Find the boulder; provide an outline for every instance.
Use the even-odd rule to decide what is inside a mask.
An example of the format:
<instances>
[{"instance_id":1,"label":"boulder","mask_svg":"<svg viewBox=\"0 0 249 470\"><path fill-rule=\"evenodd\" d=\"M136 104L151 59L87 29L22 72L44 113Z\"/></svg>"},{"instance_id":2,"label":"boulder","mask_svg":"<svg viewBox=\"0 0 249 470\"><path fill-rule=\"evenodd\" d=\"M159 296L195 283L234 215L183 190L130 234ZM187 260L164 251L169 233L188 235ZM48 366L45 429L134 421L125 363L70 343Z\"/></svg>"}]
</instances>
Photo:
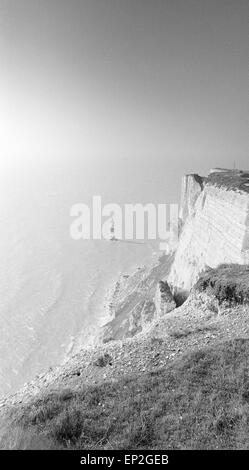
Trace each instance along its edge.
<instances>
[{"instance_id":1,"label":"boulder","mask_svg":"<svg viewBox=\"0 0 249 470\"><path fill-rule=\"evenodd\" d=\"M157 285L155 297L155 301L156 311L158 315L163 315L171 311L176 308L176 303L167 281L160 281Z\"/></svg>"}]
</instances>

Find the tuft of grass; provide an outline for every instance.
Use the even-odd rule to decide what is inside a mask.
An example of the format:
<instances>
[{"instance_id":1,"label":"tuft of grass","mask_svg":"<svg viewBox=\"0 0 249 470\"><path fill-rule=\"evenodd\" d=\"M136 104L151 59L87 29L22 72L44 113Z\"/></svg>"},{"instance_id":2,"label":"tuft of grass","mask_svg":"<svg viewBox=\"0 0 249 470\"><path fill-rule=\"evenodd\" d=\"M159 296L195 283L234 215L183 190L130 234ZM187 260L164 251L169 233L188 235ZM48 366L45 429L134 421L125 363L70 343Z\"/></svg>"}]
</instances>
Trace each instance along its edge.
<instances>
[{"instance_id":1,"label":"tuft of grass","mask_svg":"<svg viewBox=\"0 0 249 470\"><path fill-rule=\"evenodd\" d=\"M107 353L106 353L96 358L98 359L94 361L94 365L98 366L99 367L104 367L108 365L112 365L112 357Z\"/></svg>"},{"instance_id":2,"label":"tuft of grass","mask_svg":"<svg viewBox=\"0 0 249 470\"><path fill-rule=\"evenodd\" d=\"M57 416L53 424L51 436L52 436L54 440L60 444L63 444L67 446L67 444L72 444L72 445L76 444L82 433L84 426L82 422L82 417L83 419L82 412L80 407L76 407L71 410L69 409L63 409L61 413Z\"/></svg>"},{"instance_id":3,"label":"tuft of grass","mask_svg":"<svg viewBox=\"0 0 249 470\"><path fill-rule=\"evenodd\" d=\"M218 300L219 304L226 303L230 305L238 304L249 303L249 265L229 264L223 264L215 269L209 268L201 274L195 286L195 289L200 292L206 292L215 296Z\"/></svg>"},{"instance_id":4,"label":"tuft of grass","mask_svg":"<svg viewBox=\"0 0 249 470\"><path fill-rule=\"evenodd\" d=\"M14 423L12 423L11 427L7 427L7 431L1 432L0 445L1 450L43 450L45 449L50 450L54 450L59 447L53 440L42 435L35 429L24 428L23 425L20 426ZM0 424L3 426L3 423Z\"/></svg>"},{"instance_id":5,"label":"tuft of grass","mask_svg":"<svg viewBox=\"0 0 249 470\"><path fill-rule=\"evenodd\" d=\"M221 343L212 348L203 349L185 356L170 366L137 376L126 377L115 383L103 383L98 386L82 386L82 390L55 392L44 396L21 408L14 410L12 420L22 433L38 437L44 448L73 449L249 449L249 339L239 339ZM5 438L4 448L8 448L8 439Z\"/></svg>"},{"instance_id":6,"label":"tuft of grass","mask_svg":"<svg viewBox=\"0 0 249 470\"><path fill-rule=\"evenodd\" d=\"M216 329L214 326L210 325L208 326L200 326L192 328L180 329L173 329L170 331L169 332L169 336L176 339L181 339L187 337L192 334L203 333L210 331L214 331Z\"/></svg>"}]
</instances>

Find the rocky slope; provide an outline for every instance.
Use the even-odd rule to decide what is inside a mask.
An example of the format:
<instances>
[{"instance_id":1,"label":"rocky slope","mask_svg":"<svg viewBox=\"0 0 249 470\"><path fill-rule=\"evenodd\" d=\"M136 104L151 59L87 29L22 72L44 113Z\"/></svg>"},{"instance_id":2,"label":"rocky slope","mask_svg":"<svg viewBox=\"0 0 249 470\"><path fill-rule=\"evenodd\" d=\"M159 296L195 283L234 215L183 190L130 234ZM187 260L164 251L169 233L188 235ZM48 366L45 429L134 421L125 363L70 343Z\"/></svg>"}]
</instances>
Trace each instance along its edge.
<instances>
[{"instance_id":1,"label":"rocky slope","mask_svg":"<svg viewBox=\"0 0 249 470\"><path fill-rule=\"evenodd\" d=\"M145 373L159 369L179 359L189 352L195 351L206 346L214 346L219 343L227 340L239 338L249 338L249 305L236 306L231 308L222 308L218 310L211 300L193 291L186 302L180 307L163 316L154 319L147 330L139 333L135 337L109 342L90 349L83 349L76 355L69 359L67 363L38 376L14 395L7 397L0 402L0 418L7 411L25 408L26 404L53 391L68 389L73 390L79 390L83 387L102 384L104 382L114 382L127 375L134 374L138 376Z\"/></svg>"},{"instance_id":2,"label":"rocky slope","mask_svg":"<svg viewBox=\"0 0 249 470\"><path fill-rule=\"evenodd\" d=\"M139 268L131 275L122 275L116 284L109 306L111 320L105 325L99 339L104 342L132 337L140 332L149 328L152 321L165 312L166 301L165 296L159 297L157 286L163 277L168 274L174 258L173 255L162 255L149 266L144 266ZM172 310L175 306L174 300L171 299L172 303L167 308L168 311Z\"/></svg>"}]
</instances>

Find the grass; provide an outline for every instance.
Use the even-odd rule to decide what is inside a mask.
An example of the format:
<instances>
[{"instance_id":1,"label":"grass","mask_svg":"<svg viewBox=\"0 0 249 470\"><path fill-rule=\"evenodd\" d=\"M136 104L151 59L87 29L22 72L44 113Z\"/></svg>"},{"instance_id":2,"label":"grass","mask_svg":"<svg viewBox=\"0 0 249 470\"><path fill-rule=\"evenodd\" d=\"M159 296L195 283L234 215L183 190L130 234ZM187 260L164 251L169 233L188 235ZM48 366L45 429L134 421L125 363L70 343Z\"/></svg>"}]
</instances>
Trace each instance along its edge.
<instances>
[{"instance_id":1,"label":"grass","mask_svg":"<svg viewBox=\"0 0 249 470\"><path fill-rule=\"evenodd\" d=\"M215 269L208 269L200 275L199 279L194 287L197 291L210 293L218 299L219 304L225 302L230 305L238 304L249 303L249 265L229 264L224 264Z\"/></svg>"},{"instance_id":2,"label":"grass","mask_svg":"<svg viewBox=\"0 0 249 470\"><path fill-rule=\"evenodd\" d=\"M209 326L200 326L192 328L183 328L185 329L179 328L175 328L169 331L169 336L176 339L180 339L185 338L193 334L203 333L208 332L213 332L216 328L217 327L211 325Z\"/></svg>"},{"instance_id":3,"label":"grass","mask_svg":"<svg viewBox=\"0 0 249 470\"><path fill-rule=\"evenodd\" d=\"M138 376L126 377L116 383L103 383L99 386L85 387L77 391L67 390L51 393L36 400L22 409L16 409L12 415L12 425L1 446L7 448L15 427L22 430L22 440L26 435L33 435L35 440L45 443L43 448L89 449L249 449L249 339L240 339L219 344L215 348L202 350L188 355L171 366ZM16 448L20 448L19 442L15 443Z\"/></svg>"},{"instance_id":4,"label":"grass","mask_svg":"<svg viewBox=\"0 0 249 470\"><path fill-rule=\"evenodd\" d=\"M219 187L222 187L228 190L238 190L243 191L249 193L249 172L247 171L235 170L231 171L227 170L229 171L217 172L211 173L208 177L207 182Z\"/></svg>"}]
</instances>

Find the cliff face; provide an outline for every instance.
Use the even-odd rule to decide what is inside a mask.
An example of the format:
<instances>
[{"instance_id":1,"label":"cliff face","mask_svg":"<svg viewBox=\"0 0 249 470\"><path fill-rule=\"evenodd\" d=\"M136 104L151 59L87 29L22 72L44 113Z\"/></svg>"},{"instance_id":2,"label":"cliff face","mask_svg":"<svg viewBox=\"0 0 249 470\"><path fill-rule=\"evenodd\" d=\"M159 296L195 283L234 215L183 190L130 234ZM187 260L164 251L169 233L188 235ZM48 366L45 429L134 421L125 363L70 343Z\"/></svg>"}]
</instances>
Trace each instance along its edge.
<instances>
[{"instance_id":1,"label":"cliff face","mask_svg":"<svg viewBox=\"0 0 249 470\"><path fill-rule=\"evenodd\" d=\"M175 292L186 295L197 279L200 272L208 266L214 268L223 263L234 263L245 264L249 263L249 174L245 172L222 170L216 171L212 170L204 185L193 175L184 178L182 200L180 214L182 221L183 227L175 257L168 279Z\"/></svg>"},{"instance_id":2,"label":"cliff face","mask_svg":"<svg viewBox=\"0 0 249 470\"><path fill-rule=\"evenodd\" d=\"M186 175L182 178L181 197L180 211L179 216L183 224L185 222L188 216L193 216L195 211L195 204L197 199L202 191L204 186L205 180L196 174L189 174L191 175Z\"/></svg>"}]
</instances>

